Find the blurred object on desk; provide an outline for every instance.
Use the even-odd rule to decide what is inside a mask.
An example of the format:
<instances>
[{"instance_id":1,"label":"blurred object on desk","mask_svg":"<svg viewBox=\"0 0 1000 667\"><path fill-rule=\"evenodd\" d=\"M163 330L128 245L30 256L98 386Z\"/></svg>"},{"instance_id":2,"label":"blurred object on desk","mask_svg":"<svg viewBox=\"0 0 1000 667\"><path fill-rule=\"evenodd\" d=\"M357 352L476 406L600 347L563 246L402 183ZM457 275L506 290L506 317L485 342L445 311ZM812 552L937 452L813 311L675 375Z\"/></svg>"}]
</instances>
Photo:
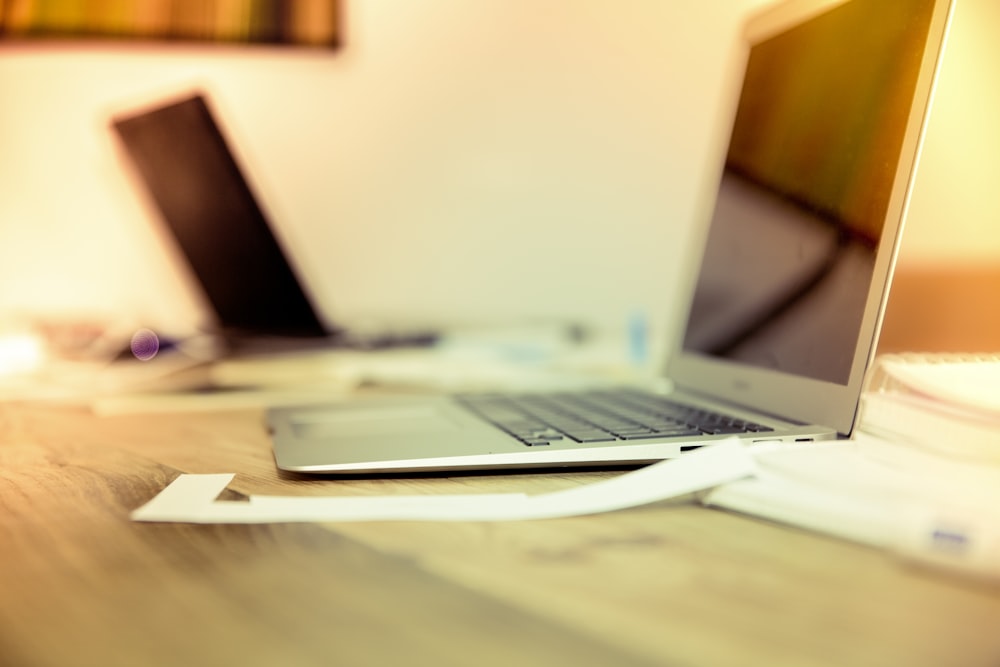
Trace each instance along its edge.
<instances>
[{"instance_id":1,"label":"blurred object on desk","mask_svg":"<svg viewBox=\"0 0 1000 667\"><path fill-rule=\"evenodd\" d=\"M645 369L637 369L630 361L628 343L622 336L614 334L582 333L576 328L557 325L538 324L506 327L479 327L452 331L443 336L436 346L423 349L392 349L375 353L344 350L227 359L212 365L212 379L220 386L268 385L278 386L337 380L348 386L377 386L389 389L423 389L435 391L524 390L639 381L646 376Z\"/></svg>"},{"instance_id":2,"label":"blurred object on desk","mask_svg":"<svg viewBox=\"0 0 1000 667\"><path fill-rule=\"evenodd\" d=\"M0 330L0 380L36 371L44 362L43 346L38 338L29 333L13 330L7 331Z\"/></svg>"},{"instance_id":3,"label":"blurred object on desk","mask_svg":"<svg viewBox=\"0 0 1000 667\"><path fill-rule=\"evenodd\" d=\"M946 459L975 465L994 466L1000 474L1000 354L959 355L937 353L880 355L868 375L861 400L856 430L888 441L904 451L911 448L922 454L935 454Z\"/></svg>"},{"instance_id":4,"label":"blurred object on desk","mask_svg":"<svg viewBox=\"0 0 1000 667\"><path fill-rule=\"evenodd\" d=\"M90 362L96 359L106 363L111 357L107 346L112 328L98 316L8 315L0 320L0 400L47 397L66 393L53 386L57 367L61 371L63 366Z\"/></svg>"},{"instance_id":5,"label":"blurred object on desk","mask_svg":"<svg viewBox=\"0 0 1000 667\"><path fill-rule=\"evenodd\" d=\"M85 404L95 396L143 390L188 387L206 380L190 376L212 356L212 349L197 341L186 341L182 344L164 339L124 318L115 319L97 314L77 313L10 315L0 321L0 401L42 401ZM141 355L136 354L134 342L138 331L156 338L155 350L147 344Z\"/></svg>"},{"instance_id":6,"label":"blurred object on desk","mask_svg":"<svg viewBox=\"0 0 1000 667\"><path fill-rule=\"evenodd\" d=\"M632 364L627 340L621 335L585 333L576 328L559 325L542 324L517 327L477 328L450 332L434 347L372 351L342 350L318 350L224 358L205 366L204 382L190 387L167 387L162 391L129 391L95 396L90 407L99 414L253 408L336 401L349 397L352 393L373 389L381 393L507 391L569 389L614 384L645 384L652 375Z\"/></svg>"}]
</instances>

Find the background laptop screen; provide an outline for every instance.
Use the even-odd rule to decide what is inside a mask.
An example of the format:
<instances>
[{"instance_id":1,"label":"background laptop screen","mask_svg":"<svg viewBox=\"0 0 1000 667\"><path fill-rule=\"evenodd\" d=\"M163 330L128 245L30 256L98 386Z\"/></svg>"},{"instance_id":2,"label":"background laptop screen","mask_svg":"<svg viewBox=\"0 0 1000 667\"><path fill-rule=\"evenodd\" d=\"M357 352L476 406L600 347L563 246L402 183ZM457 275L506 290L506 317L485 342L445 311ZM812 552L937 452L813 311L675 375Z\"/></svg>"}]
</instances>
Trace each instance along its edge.
<instances>
[{"instance_id":1,"label":"background laptop screen","mask_svg":"<svg viewBox=\"0 0 1000 667\"><path fill-rule=\"evenodd\" d=\"M880 239L934 7L934 0L853 0L752 45L701 269L683 343L686 351L839 384L848 384Z\"/></svg>"},{"instance_id":2,"label":"background laptop screen","mask_svg":"<svg viewBox=\"0 0 1000 667\"><path fill-rule=\"evenodd\" d=\"M216 313L221 332L231 336L252 335L321 337L329 333L319 319L247 183L203 95L196 95L114 120L113 125L141 179Z\"/></svg>"}]
</instances>

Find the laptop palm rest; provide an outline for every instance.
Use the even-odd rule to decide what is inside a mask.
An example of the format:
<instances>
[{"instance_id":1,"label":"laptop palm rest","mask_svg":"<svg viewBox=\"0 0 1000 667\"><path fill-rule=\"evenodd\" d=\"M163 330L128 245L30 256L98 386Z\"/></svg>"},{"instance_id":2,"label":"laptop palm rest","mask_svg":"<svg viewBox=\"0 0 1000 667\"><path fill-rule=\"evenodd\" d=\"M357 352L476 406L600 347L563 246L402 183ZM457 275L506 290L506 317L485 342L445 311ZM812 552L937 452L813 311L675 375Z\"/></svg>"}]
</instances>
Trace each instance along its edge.
<instances>
[{"instance_id":1,"label":"laptop palm rest","mask_svg":"<svg viewBox=\"0 0 1000 667\"><path fill-rule=\"evenodd\" d=\"M410 406L373 406L329 408L321 412L306 412L296 415L291 424L296 436L306 438L336 437L340 438L379 437L398 435L426 435L453 432L461 429L460 425L451 419L444 411L433 405L414 405Z\"/></svg>"}]
</instances>

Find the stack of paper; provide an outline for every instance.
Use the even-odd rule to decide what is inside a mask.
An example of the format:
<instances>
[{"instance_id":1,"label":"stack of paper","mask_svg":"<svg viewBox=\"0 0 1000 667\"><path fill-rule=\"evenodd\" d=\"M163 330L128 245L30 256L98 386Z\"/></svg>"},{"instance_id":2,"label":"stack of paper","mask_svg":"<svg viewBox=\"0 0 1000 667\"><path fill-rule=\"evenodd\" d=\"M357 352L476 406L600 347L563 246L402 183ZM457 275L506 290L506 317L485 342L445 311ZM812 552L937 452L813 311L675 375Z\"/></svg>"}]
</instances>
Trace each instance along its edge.
<instances>
[{"instance_id":1,"label":"stack of paper","mask_svg":"<svg viewBox=\"0 0 1000 667\"><path fill-rule=\"evenodd\" d=\"M757 476L713 488L703 499L707 503L892 550L915 560L1000 579L1000 357L891 356L878 359L866 380L859 420L851 440L777 447L772 451L756 451Z\"/></svg>"},{"instance_id":2,"label":"stack of paper","mask_svg":"<svg viewBox=\"0 0 1000 667\"><path fill-rule=\"evenodd\" d=\"M868 376L861 400L857 431L921 452L936 453L948 459L1000 467L1000 356L915 355L888 355L878 359Z\"/></svg>"}]
</instances>

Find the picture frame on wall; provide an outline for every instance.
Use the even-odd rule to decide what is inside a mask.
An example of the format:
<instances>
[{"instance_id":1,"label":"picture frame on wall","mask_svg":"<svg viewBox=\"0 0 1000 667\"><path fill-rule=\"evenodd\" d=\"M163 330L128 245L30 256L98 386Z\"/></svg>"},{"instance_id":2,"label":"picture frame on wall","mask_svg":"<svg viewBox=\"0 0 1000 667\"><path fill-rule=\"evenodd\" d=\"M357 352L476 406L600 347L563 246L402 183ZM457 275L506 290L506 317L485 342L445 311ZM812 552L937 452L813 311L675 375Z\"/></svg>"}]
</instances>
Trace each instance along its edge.
<instances>
[{"instance_id":1,"label":"picture frame on wall","mask_svg":"<svg viewBox=\"0 0 1000 667\"><path fill-rule=\"evenodd\" d=\"M199 43L326 48L337 48L341 41L340 0L132 0L125 2L114 0L0 0L0 41L48 40L53 41L134 41L143 40L167 43Z\"/></svg>"}]
</instances>

